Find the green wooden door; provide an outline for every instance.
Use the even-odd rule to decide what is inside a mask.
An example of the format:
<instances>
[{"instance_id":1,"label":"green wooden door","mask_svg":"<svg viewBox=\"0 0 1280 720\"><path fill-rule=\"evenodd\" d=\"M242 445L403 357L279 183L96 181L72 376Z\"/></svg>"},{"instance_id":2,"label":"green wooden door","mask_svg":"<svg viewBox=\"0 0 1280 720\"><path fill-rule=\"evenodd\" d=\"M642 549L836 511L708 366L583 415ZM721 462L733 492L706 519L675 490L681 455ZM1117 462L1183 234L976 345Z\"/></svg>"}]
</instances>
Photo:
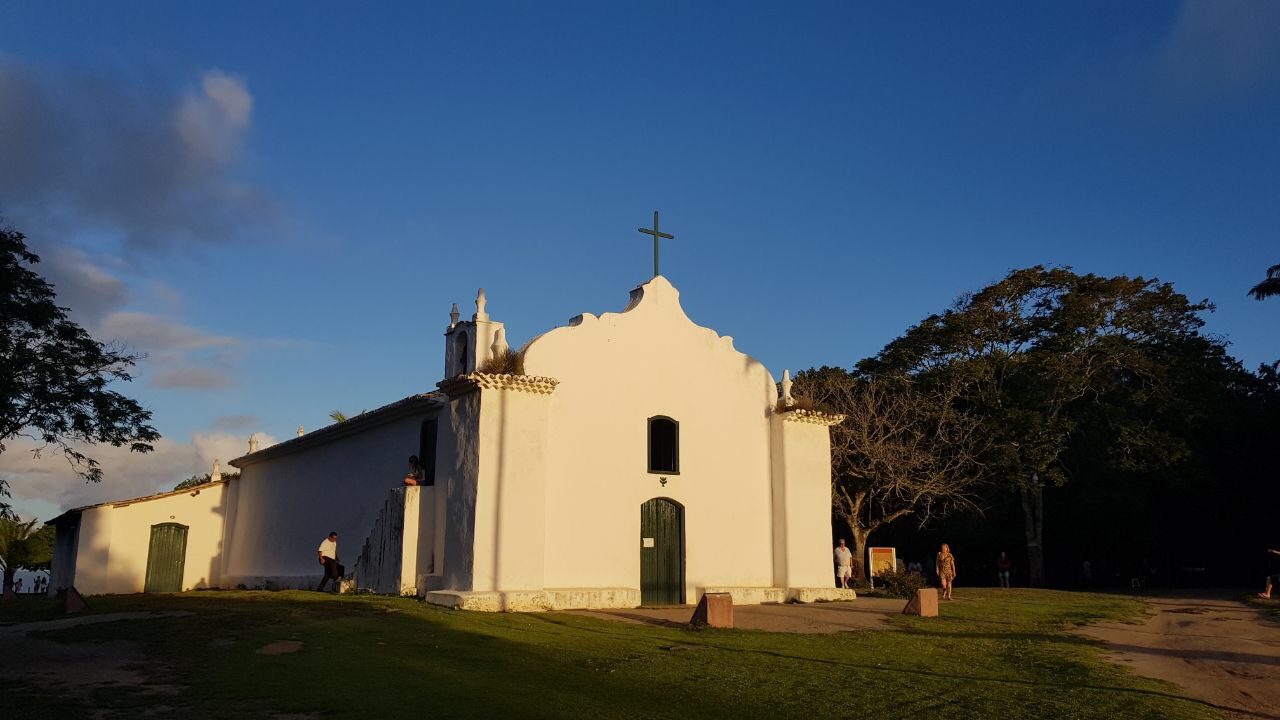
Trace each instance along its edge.
<instances>
[{"instance_id":1,"label":"green wooden door","mask_svg":"<svg viewBox=\"0 0 1280 720\"><path fill-rule=\"evenodd\" d=\"M182 587L188 526L173 523L152 525L144 592L180 592Z\"/></svg>"},{"instance_id":2,"label":"green wooden door","mask_svg":"<svg viewBox=\"0 0 1280 720\"><path fill-rule=\"evenodd\" d=\"M684 543L683 508L675 502L659 497L643 503L641 511L641 585L642 605L684 604Z\"/></svg>"}]
</instances>

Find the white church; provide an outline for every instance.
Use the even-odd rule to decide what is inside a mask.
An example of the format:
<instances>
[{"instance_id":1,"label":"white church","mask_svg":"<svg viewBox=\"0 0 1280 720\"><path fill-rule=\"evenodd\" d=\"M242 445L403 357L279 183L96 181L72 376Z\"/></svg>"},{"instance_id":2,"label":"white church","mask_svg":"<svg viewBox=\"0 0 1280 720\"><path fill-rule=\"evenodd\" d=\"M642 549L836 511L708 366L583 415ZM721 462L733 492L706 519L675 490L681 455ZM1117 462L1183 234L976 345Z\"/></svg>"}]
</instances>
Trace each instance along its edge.
<instances>
[{"instance_id":1,"label":"white church","mask_svg":"<svg viewBox=\"0 0 1280 720\"><path fill-rule=\"evenodd\" d=\"M485 372L491 357L508 354L503 323L490 317L482 289L470 320L461 320L455 304L444 338L442 378L435 391L418 394L295 438L231 460L241 475L176 492L70 510L51 522L57 529L52 587L74 586L84 594L178 591L196 588L315 588L322 574L315 548L330 530L339 532L339 558L347 572L342 588L419 596L432 603L474 610L536 610L696 603L704 592L731 592L735 604L850 599L853 592L833 588L829 428L843 417L792 407L788 379L780 396L774 378L760 362L736 350L731 339L690 321L668 279L658 275L634 290L622 312L580 315L521 347L524 375ZM402 485L409 455L421 457L425 475L418 487Z\"/></svg>"}]
</instances>

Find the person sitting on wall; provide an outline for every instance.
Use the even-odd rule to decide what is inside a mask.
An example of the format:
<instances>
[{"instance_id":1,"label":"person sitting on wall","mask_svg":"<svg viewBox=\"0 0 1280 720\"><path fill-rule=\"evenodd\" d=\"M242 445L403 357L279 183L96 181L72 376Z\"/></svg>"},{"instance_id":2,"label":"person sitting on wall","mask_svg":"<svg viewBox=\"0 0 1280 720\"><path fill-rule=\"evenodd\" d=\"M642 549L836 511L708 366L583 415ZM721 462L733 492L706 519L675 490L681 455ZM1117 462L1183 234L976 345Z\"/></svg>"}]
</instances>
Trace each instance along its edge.
<instances>
[{"instance_id":1,"label":"person sitting on wall","mask_svg":"<svg viewBox=\"0 0 1280 720\"><path fill-rule=\"evenodd\" d=\"M406 486L416 486L421 485L424 477L424 471L420 462L416 455L410 455L408 462L408 471L404 478L403 483Z\"/></svg>"}]
</instances>

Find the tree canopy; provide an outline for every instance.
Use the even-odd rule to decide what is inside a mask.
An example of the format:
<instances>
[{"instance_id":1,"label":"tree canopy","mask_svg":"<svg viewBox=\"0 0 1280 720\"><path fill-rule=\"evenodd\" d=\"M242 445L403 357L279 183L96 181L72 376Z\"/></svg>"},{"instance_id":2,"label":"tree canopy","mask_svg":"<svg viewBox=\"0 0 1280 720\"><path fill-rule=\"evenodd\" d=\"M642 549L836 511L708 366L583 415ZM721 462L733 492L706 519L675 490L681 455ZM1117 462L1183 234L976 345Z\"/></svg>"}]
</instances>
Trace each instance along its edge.
<instances>
[{"instance_id":1,"label":"tree canopy","mask_svg":"<svg viewBox=\"0 0 1280 720\"><path fill-rule=\"evenodd\" d=\"M958 407L951 389L944 385L923 388L906 376L870 378L837 368L826 367L799 372L794 387L799 396L845 415L845 420L831 429L833 513L848 530L856 563L861 563L870 535L891 522L910 517L921 524L956 509L976 510L975 491L987 473L980 460L986 442L977 417Z\"/></svg>"},{"instance_id":2,"label":"tree canopy","mask_svg":"<svg viewBox=\"0 0 1280 720\"><path fill-rule=\"evenodd\" d=\"M1061 459L1084 419L1106 418L1111 427L1105 451L1116 457L1165 457L1177 440L1149 420L1151 415L1179 406L1175 368L1229 363L1221 341L1201 335L1202 313L1213 310L1208 301L1192 302L1165 283L1152 279L1078 274L1067 268L1034 267L1013 271L1003 279L975 293L963 296L944 313L929 316L871 358L858 363L857 371L870 377L906 376L923 385L955 388L956 406L980 417L989 442L981 459L993 477L1016 489L1021 498L1032 583L1043 584L1043 492L1045 485L1062 485L1070 475Z\"/></svg>"},{"instance_id":3,"label":"tree canopy","mask_svg":"<svg viewBox=\"0 0 1280 720\"><path fill-rule=\"evenodd\" d=\"M18 569L37 570L48 568L53 554L54 528L46 526L37 526L37 521L33 520L24 522L15 518L0 518L0 568L3 572L3 593L6 598L12 597L13 579Z\"/></svg>"},{"instance_id":4,"label":"tree canopy","mask_svg":"<svg viewBox=\"0 0 1280 720\"><path fill-rule=\"evenodd\" d=\"M67 317L67 309L58 305L53 287L31 268L40 261L27 247L23 233L0 228L0 454L6 450L5 442L22 435L64 456L77 474L89 481L100 481L103 474L98 462L81 450L84 446L104 443L138 452L149 452L160 435L149 423L152 414L135 401L112 389L112 383L131 380L130 369L140 358L121 347L107 345L91 337L87 331Z\"/></svg>"}]
</instances>

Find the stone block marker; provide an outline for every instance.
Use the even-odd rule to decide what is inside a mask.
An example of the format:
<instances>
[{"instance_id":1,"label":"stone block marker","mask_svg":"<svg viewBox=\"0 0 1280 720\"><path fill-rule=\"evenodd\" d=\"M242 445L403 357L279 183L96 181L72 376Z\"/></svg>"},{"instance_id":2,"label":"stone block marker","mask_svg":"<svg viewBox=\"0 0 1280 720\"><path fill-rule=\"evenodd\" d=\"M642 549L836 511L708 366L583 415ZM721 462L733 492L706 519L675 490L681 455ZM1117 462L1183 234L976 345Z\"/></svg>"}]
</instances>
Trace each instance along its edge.
<instances>
[{"instance_id":1,"label":"stone block marker","mask_svg":"<svg viewBox=\"0 0 1280 720\"><path fill-rule=\"evenodd\" d=\"M62 606L63 614L72 614L82 612L87 610L87 604L80 593L73 587L69 587L58 590L56 597Z\"/></svg>"},{"instance_id":2,"label":"stone block marker","mask_svg":"<svg viewBox=\"0 0 1280 720\"><path fill-rule=\"evenodd\" d=\"M925 588L917 591L916 597L908 601L902 612L904 614L925 617L938 617L938 591L933 588Z\"/></svg>"},{"instance_id":3,"label":"stone block marker","mask_svg":"<svg viewBox=\"0 0 1280 720\"><path fill-rule=\"evenodd\" d=\"M733 628L733 601L731 593L704 593L690 621L692 625L720 628Z\"/></svg>"}]
</instances>

